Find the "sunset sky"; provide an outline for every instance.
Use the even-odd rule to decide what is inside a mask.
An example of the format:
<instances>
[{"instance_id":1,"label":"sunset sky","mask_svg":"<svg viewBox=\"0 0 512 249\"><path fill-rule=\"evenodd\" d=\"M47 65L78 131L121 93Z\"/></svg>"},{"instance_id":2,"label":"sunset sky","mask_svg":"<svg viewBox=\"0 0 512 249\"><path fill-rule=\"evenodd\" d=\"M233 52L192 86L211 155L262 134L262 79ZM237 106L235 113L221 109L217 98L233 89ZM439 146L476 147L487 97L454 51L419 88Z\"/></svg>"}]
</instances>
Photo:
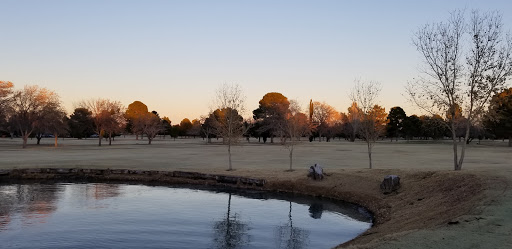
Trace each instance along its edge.
<instances>
[{"instance_id":1,"label":"sunset sky","mask_svg":"<svg viewBox=\"0 0 512 249\"><path fill-rule=\"evenodd\" d=\"M414 31L424 24L446 20L453 9L499 10L503 15L506 30L512 30L512 0L463 1L340 1L220 1L90 1L12 1L0 0L1 21L0 26L0 80L12 81L16 88L35 84L56 91L60 96L68 112L72 112L74 104L81 100L100 97L118 100L127 105L136 100L143 101L149 109L158 111L161 116L169 116L175 125L185 117L193 119L208 113L216 89L223 83L238 83L245 90L247 114L255 108L265 93L278 91L291 99L298 99L305 107L310 99L327 102L339 111L346 111L350 103L348 96L355 79L380 81L382 88L380 103L388 110L394 106L402 106L409 115L416 111L404 96L404 84L420 74L421 59L411 42Z\"/></svg>"}]
</instances>

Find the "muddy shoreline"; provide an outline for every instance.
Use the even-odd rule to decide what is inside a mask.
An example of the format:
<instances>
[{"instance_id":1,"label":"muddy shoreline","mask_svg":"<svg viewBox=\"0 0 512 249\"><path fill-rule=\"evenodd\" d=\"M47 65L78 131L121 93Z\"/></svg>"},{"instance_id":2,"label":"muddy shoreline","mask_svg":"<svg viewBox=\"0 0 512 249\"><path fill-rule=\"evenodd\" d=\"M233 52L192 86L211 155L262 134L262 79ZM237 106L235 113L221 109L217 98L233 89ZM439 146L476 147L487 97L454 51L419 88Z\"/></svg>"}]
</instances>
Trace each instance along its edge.
<instances>
[{"instance_id":1,"label":"muddy shoreline","mask_svg":"<svg viewBox=\"0 0 512 249\"><path fill-rule=\"evenodd\" d=\"M30 168L22 169L0 170L0 183L12 183L26 180L39 182L52 181L93 182L120 182L141 183L149 185L168 185L183 184L224 186L238 188L247 188L271 191L293 193L339 200L351 203L365 207L374 217L374 223L371 228L356 238L339 246L344 247L369 248L381 244L399 234L403 234L419 229L431 228L437 226L451 224L454 219L472 211L473 204L483 199L484 178L465 172L437 172L433 171L415 172L392 170L337 170L329 173L323 181L315 181L307 178L303 172L280 173L270 176L262 172L254 171L206 171L200 172L110 169L60 168ZM402 186L397 193L386 195L382 194L379 189L380 182L385 175L390 173L399 174L402 179Z\"/></svg>"}]
</instances>

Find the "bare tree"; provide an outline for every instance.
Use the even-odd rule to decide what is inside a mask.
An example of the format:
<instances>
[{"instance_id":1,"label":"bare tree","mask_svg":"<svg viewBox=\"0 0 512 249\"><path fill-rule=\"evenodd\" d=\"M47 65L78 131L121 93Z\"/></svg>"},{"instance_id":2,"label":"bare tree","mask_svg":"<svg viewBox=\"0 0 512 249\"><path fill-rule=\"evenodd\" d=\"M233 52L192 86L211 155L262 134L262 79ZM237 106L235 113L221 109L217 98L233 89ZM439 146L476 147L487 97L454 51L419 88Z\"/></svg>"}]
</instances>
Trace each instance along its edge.
<instances>
[{"instance_id":1,"label":"bare tree","mask_svg":"<svg viewBox=\"0 0 512 249\"><path fill-rule=\"evenodd\" d=\"M104 135L108 133L109 139L109 145L111 145L112 137L112 133L121 131L125 121L123 113L123 108L122 104L118 101L113 101L106 99L92 99L94 100L82 101L79 107L85 108L91 111L93 119L95 126L95 131L98 135L98 145L101 146L101 142Z\"/></svg>"},{"instance_id":2,"label":"bare tree","mask_svg":"<svg viewBox=\"0 0 512 249\"><path fill-rule=\"evenodd\" d=\"M227 84L223 84L216 92L215 104L219 112L217 116L218 127L217 131L218 135L222 137L224 142L228 148L229 165L228 170L232 170L231 147L239 142L245 131L243 124L243 118L239 115L245 112L245 98L239 85L233 84L231 85Z\"/></svg>"},{"instance_id":3,"label":"bare tree","mask_svg":"<svg viewBox=\"0 0 512 249\"><path fill-rule=\"evenodd\" d=\"M45 110L52 106L60 109L60 102L57 94L45 88L41 88L37 86L25 86L24 89L15 91L11 97L10 106L10 121L13 125L20 133L23 139L23 148L26 148L28 138L43 121L42 117Z\"/></svg>"},{"instance_id":4,"label":"bare tree","mask_svg":"<svg viewBox=\"0 0 512 249\"><path fill-rule=\"evenodd\" d=\"M406 90L412 101L422 109L432 114L440 114L451 113L447 128L451 131L453 144L453 161L455 170L461 170L465 155L466 143L469 138L471 125L478 116L482 114L490 99L497 91L502 89L507 79L512 73L512 36L503 32L503 24L501 15L497 12L481 13L477 11L472 11L469 20L466 20L464 11L456 11L451 14L449 21L426 25L418 30L413 40L414 44L424 59L425 68L424 76L415 81L408 84ZM462 107L465 123L464 142L461 146L460 156L458 156L456 111L458 106Z\"/></svg>"},{"instance_id":5,"label":"bare tree","mask_svg":"<svg viewBox=\"0 0 512 249\"><path fill-rule=\"evenodd\" d=\"M368 150L369 162L369 168L372 169L372 149L377 139L380 135L380 127L378 121L378 111L373 109L375 109L377 98L380 92L380 83L373 81L365 81L357 80L353 89L352 90L350 97L353 102L357 103L361 111L361 121L359 131L359 133L364 140L366 141Z\"/></svg>"},{"instance_id":6,"label":"bare tree","mask_svg":"<svg viewBox=\"0 0 512 249\"><path fill-rule=\"evenodd\" d=\"M161 121L159 117L153 113L149 112L146 113L141 115L140 114L139 118L142 125L141 127L142 133L147 135L148 140L148 144L151 144L153 139L154 139L159 132L163 130L163 126Z\"/></svg>"},{"instance_id":7,"label":"bare tree","mask_svg":"<svg viewBox=\"0 0 512 249\"><path fill-rule=\"evenodd\" d=\"M319 102L315 101L314 103L313 101L313 114L312 116L314 121L317 125L317 131L319 135L319 141L320 143L322 139L322 135L328 132L327 130L329 129L331 124L332 124L337 121L335 120L338 118L339 114L335 109L335 108L331 106L324 102Z\"/></svg>"},{"instance_id":8,"label":"bare tree","mask_svg":"<svg viewBox=\"0 0 512 249\"><path fill-rule=\"evenodd\" d=\"M37 121L36 120L36 125L37 135L36 133L37 140L37 144L39 144L41 139L42 135L50 133L54 136L54 146L58 148L58 135L64 133L66 130L67 126L64 120L66 114L62 107L58 101L52 101L42 108L41 112Z\"/></svg>"},{"instance_id":9,"label":"bare tree","mask_svg":"<svg viewBox=\"0 0 512 249\"><path fill-rule=\"evenodd\" d=\"M105 123L104 130L106 134L108 137L109 145L113 144L112 143L113 136L117 133L121 133L124 129L126 122L124 116L124 108L122 104L117 101L113 101L109 103L108 113L105 116Z\"/></svg>"},{"instance_id":10,"label":"bare tree","mask_svg":"<svg viewBox=\"0 0 512 249\"><path fill-rule=\"evenodd\" d=\"M290 100L289 110L286 116L285 121L280 128L286 139L283 140L283 145L288 149L290 162L289 167L289 171L293 171L293 154L295 146L299 143L301 137L309 132L309 122L307 117L301 110L300 106L296 100Z\"/></svg>"}]
</instances>

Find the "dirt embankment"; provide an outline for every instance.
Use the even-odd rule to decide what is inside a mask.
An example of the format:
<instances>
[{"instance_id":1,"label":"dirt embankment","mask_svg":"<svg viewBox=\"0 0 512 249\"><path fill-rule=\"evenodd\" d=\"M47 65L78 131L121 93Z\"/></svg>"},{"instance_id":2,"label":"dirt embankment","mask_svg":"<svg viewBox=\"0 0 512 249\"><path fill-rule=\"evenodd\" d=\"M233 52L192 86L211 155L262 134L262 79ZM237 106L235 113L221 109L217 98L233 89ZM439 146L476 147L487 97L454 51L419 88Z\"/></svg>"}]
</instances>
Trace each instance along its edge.
<instances>
[{"instance_id":1,"label":"dirt embankment","mask_svg":"<svg viewBox=\"0 0 512 249\"><path fill-rule=\"evenodd\" d=\"M333 172L322 181L314 181L303 176L302 172L291 177L275 176L263 176L269 181L264 187L269 189L304 193L312 195L328 197L352 202L366 207L374 214L375 218L373 227L355 239L340 246L342 247L352 246L359 248L371 248L393 238L397 235L420 229L426 229L457 222L457 217L471 212L476 203L482 201L485 181L483 177L464 172L456 172L448 171L436 172L432 171L420 172L393 170L338 170ZM381 194L379 186L383 178L389 174L398 174L401 178L401 188L395 193L387 195Z\"/></svg>"},{"instance_id":2,"label":"dirt embankment","mask_svg":"<svg viewBox=\"0 0 512 249\"><path fill-rule=\"evenodd\" d=\"M248 170L240 170L227 172L219 170L205 170L200 173L215 175L248 177L246 179L266 179L264 186L257 186L257 181L247 180L243 183L239 180L236 186L241 187L261 188L273 191L293 192L344 200L364 206L374 214L375 218L373 227L355 239L339 246L344 247L371 248L399 235L419 229L426 229L445 224L457 223L454 218L469 213L474 205L482 200L487 181L482 177L467 172L435 171L373 170L340 170L327 171L328 175L323 181L315 181L306 177L304 171L269 173L264 171ZM191 183L202 184L219 184L218 178L202 179L182 177L160 171L123 172L119 170L113 171L108 170L89 171L82 169L74 171L70 170L47 172L41 170L33 169L26 172L19 170L10 171L0 176L0 180L36 179L41 180L61 179L99 181L138 181L155 184ZM389 174L395 174L401 177L401 187L397 193L385 195L380 192L379 185L383 177ZM227 177L227 181L232 181L234 178ZM223 184L231 184L225 181Z\"/></svg>"}]
</instances>

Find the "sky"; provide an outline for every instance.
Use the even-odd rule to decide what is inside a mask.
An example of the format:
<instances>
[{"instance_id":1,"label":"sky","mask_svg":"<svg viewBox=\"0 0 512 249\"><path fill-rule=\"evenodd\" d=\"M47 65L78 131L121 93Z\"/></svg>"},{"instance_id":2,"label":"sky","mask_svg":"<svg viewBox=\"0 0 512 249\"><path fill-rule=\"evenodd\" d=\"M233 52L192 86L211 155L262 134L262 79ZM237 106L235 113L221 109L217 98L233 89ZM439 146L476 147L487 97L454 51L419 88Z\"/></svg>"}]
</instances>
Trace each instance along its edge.
<instances>
[{"instance_id":1,"label":"sky","mask_svg":"<svg viewBox=\"0 0 512 249\"><path fill-rule=\"evenodd\" d=\"M136 100L143 102L152 110L170 118L175 125L185 118L194 119L207 114L212 107L216 89L224 83L240 85L246 97L246 117L258 106L258 102L267 92L279 92L290 99L297 99L305 108L310 100L324 102L345 113L350 104L349 93L356 79L378 81L382 88L378 101L388 112L391 107L400 106L410 115L419 111L407 100L404 88L406 83L421 74L422 59L412 43L413 33L425 24L447 20L451 11L459 9L497 10L501 12L506 30L512 30L512 1L435 0L431 1L321 1L286 0L240 1L141 1L122 0L86 1L46 1L0 0L0 80L12 81L17 89L27 85L38 85L54 91L59 95L67 111L71 113L79 101L94 98L106 98L120 101L126 106Z\"/></svg>"}]
</instances>

